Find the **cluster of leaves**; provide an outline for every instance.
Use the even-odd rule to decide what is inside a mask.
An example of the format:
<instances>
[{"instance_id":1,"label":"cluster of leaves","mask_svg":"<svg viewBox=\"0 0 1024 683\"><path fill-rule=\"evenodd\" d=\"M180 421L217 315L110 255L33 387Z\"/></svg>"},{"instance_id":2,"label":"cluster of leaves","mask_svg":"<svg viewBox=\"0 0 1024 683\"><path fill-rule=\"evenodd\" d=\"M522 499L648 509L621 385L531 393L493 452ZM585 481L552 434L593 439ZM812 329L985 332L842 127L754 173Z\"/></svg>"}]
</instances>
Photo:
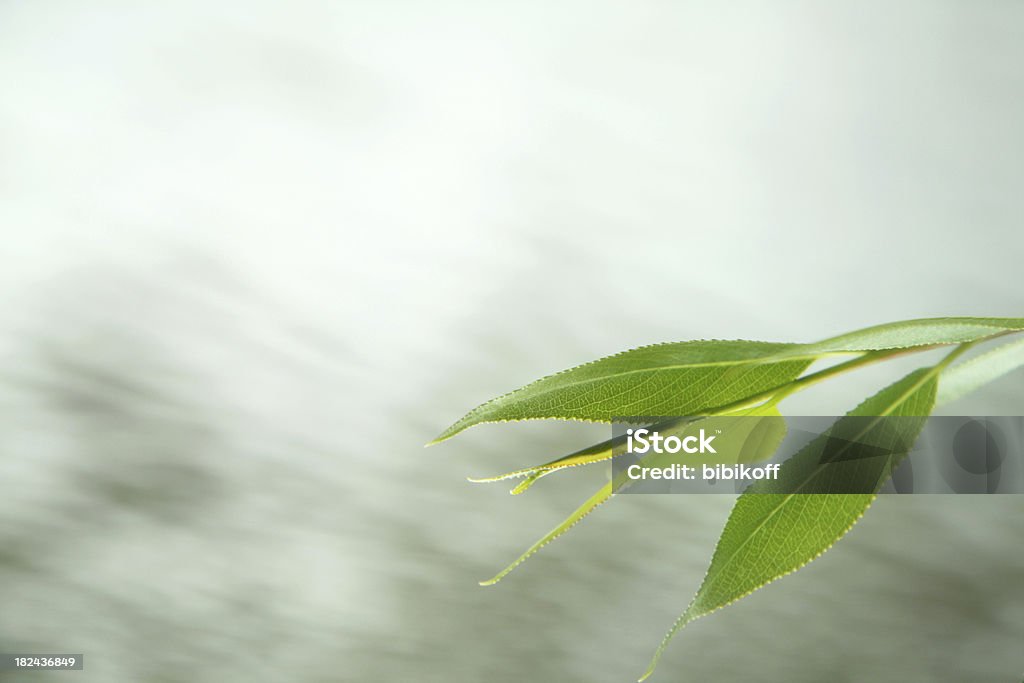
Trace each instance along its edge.
<instances>
[{"instance_id":1,"label":"cluster of leaves","mask_svg":"<svg viewBox=\"0 0 1024 683\"><path fill-rule=\"evenodd\" d=\"M1024 318L961 317L913 320L880 325L808 344L717 340L670 343L637 348L549 376L481 405L444 431L433 443L440 442L480 423L543 419L609 422L622 415L722 416L745 415L777 416L780 400L837 374L903 354L946 346L952 349L939 363L916 370L862 402L848 414L859 430L872 429L865 416L920 416L922 420L902 420L898 443L912 443L933 408L958 398L1024 364L1024 338L1006 343L963 363L954 362L973 345L1024 330ZM814 560L848 532L873 502L875 494L793 493L817 490L814 483L823 476L819 458L827 437L820 437L785 462L778 482L759 482L740 495L723 530L705 578L690 603L661 643L641 681L650 675L670 639L687 624L735 601ZM549 462L476 481L521 480L511 493L521 494L540 478L563 469L607 460L622 453L620 441L612 439ZM546 544L557 538L628 483L620 478L609 481L558 525L498 574L481 585L493 585ZM808 372L815 362L837 357L846 359L816 372ZM763 440L764 457L776 448L782 437ZM888 473L869 472L877 492Z\"/></svg>"}]
</instances>

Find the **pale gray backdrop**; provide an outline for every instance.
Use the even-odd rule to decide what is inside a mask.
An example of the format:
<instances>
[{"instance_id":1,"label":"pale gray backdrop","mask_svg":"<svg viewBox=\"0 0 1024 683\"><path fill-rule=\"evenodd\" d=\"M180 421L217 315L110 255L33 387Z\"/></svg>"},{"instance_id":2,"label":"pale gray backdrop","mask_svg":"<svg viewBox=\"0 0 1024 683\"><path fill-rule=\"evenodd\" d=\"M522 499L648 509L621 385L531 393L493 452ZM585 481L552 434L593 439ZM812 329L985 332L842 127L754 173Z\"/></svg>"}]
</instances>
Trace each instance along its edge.
<instances>
[{"instance_id":1,"label":"pale gray backdrop","mask_svg":"<svg viewBox=\"0 0 1024 683\"><path fill-rule=\"evenodd\" d=\"M559 455L606 433L584 425L485 426L428 451L421 445L475 404L549 372L638 344L701 337L807 341L878 321L948 314L1023 315L1024 4L1004 2L800 3L23 2L4 0L0 19L0 651L83 651L85 672L7 677L30 681L631 681L698 585L731 501L710 497L620 497L494 588L476 587L590 494L601 473L549 478L523 498L463 479ZM1024 551L1020 497L888 499L821 561L683 632L663 660L659 681L1018 681L1024 667ZM895 376L892 367L865 372L790 403L789 411L840 412ZM957 412L1021 414L1024 398L1018 373L954 408Z\"/></svg>"}]
</instances>

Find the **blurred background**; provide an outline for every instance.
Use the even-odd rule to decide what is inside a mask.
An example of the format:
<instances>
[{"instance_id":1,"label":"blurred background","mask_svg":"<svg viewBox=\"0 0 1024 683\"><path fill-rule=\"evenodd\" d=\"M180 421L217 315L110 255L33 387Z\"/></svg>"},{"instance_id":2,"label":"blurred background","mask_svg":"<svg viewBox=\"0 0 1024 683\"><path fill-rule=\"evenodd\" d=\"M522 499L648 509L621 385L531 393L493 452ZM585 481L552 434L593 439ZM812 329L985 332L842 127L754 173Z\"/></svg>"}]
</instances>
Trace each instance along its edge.
<instances>
[{"instance_id":1,"label":"blurred background","mask_svg":"<svg viewBox=\"0 0 1024 683\"><path fill-rule=\"evenodd\" d=\"M550 477L521 498L464 479L552 458L606 436L607 427L576 424L485 425L427 451L422 445L476 404L553 371L640 344L699 337L808 341L877 322L947 314L1024 315L1020 270L1024 249L1024 5L1004 2L809 3L523 2L3 2L0 9L0 548L0 652L84 652L86 671L0 675L3 681L632 681L698 586L732 502L727 496L627 496L617 498L494 588L477 587L591 494L602 471ZM1020 496L887 496L839 546L802 571L685 630L664 657L655 681L1018 681L1024 666L1024 551ZM857 373L785 404L792 414L843 412L903 370L896 364ZM1019 372L949 409L955 414L1023 414Z\"/></svg>"}]
</instances>

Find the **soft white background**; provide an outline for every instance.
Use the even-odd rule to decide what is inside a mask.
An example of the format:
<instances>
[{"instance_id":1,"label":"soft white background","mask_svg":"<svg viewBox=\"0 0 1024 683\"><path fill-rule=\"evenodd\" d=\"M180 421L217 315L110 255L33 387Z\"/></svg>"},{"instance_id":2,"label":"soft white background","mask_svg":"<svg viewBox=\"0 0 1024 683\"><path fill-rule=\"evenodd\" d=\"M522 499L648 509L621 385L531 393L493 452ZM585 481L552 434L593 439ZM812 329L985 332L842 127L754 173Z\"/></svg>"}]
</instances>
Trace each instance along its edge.
<instances>
[{"instance_id":1,"label":"soft white background","mask_svg":"<svg viewBox=\"0 0 1024 683\"><path fill-rule=\"evenodd\" d=\"M431 451L421 445L475 404L549 372L642 343L703 337L805 341L890 319L951 314L1024 315L1019 269L1024 253L1024 6L1005 2L696 3L6 2L0 15L0 651L76 651L88 657L80 681L629 681L639 674L663 633L697 587L731 502L717 497L625 497L616 500L492 589L476 587L590 494L601 473L549 478L523 498L463 478L547 459L604 435L606 428L582 425L484 426ZM1024 670L1022 501L1009 497L883 499L843 543L809 568L686 630L667 653L656 681L1010 681ZM885 367L844 380L790 404L791 413L844 411L899 372ZM954 411L1021 414L1021 376L1016 373ZM32 674L31 681L64 680L69 674Z\"/></svg>"}]
</instances>

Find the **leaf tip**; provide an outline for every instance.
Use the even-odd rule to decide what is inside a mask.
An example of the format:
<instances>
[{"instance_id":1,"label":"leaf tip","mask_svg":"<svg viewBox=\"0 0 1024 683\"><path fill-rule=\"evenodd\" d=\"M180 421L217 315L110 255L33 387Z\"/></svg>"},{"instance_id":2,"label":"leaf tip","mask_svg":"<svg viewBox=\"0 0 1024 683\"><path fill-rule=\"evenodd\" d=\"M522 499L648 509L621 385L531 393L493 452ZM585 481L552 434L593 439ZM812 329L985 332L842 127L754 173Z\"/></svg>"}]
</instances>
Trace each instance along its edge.
<instances>
[{"instance_id":1,"label":"leaf tip","mask_svg":"<svg viewBox=\"0 0 1024 683\"><path fill-rule=\"evenodd\" d=\"M466 429L466 425L463 424L463 420L450 426L444 430L437 436L426 444L424 446L429 447L440 443L446 441Z\"/></svg>"},{"instance_id":2,"label":"leaf tip","mask_svg":"<svg viewBox=\"0 0 1024 683\"><path fill-rule=\"evenodd\" d=\"M436 445L448 439L450 436L443 433L430 441L424 444L424 448L428 448Z\"/></svg>"},{"instance_id":3,"label":"leaf tip","mask_svg":"<svg viewBox=\"0 0 1024 683\"><path fill-rule=\"evenodd\" d=\"M483 581L478 582L480 586L491 586L496 584L501 580L524 560L521 558L513 563L491 578Z\"/></svg>"},{"instance_id":4,"label":"leaf tip","mask_svg":"<svg viewBox=\"0 0 1024 683\"><path fill-rule=\"evenodd\" d=\"M535 480L531 479L527 479L517 484L514 488L512 488L509 493L512 495L519 495L525 492Z\"/></svg>"}]
</instances>

